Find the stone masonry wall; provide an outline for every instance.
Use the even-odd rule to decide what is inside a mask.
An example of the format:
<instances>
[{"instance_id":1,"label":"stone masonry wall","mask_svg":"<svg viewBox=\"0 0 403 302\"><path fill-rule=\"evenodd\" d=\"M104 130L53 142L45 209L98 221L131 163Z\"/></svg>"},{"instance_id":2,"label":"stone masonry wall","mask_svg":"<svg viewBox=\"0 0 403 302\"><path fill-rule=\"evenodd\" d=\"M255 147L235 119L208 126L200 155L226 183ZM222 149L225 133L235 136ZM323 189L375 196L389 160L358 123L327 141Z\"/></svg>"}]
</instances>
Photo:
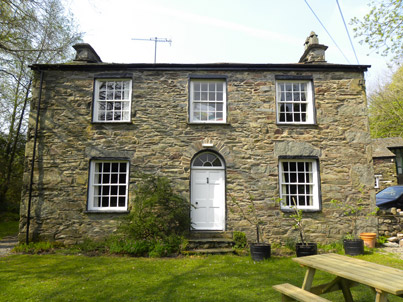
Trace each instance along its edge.
<instances>
[{"instance_id":1,"label":"stone masonry wall","mask_svg":"<svg viewBox=\"0 0 403 302\"><path fill-rule=\"evenodd\" d=\"M400 215L401 212L399 212L395 214L389 213L383 213L378 216L378 236L393 237L398 235L396 234L398 234L403 232L403 215Z\"/></svg>"},{"instance_id":2,"label":"stone masonry wall","mask_svg":"<svg viewBox=\"0 0 403 302\"><path fill-rule=\"evenodd\" d=\"M264 239L268 242L284 242L288 238L297 238L290 219L283 215L274 200L279 197L278 157L286 155L316 155L319 159L322 211L305 214L306 231L310 240L326 243L338 240L348 231L349 223L329 201L333 199L354 203L361 197L360 186L365 190L364 200L367 207L374 207L373 173L367 115L364 81L362 72L338 71L287 72L283 71L241 71L147 70L131 69L114 71L132 75L133 84L132 105L132 122L123 124L91 124L94 78L105 73L85 70L85 65L82 71L45 70L44 77L37 153L34 175L30 236L35 239L61 241L72 244L87 238L100 238L114 232L122 214L100 214L86 213L89 162L92 157L130 157L131 173L130 190L134 184L134 172L139 171L162 174L170 178L178 190L189 200L190 165L192 157L202 149L202 142L212 142L211 150L219 152L226 162L226 229L246 232L249 240L254 240L254 228L235 211L229 196L234 196L244 207L251 193L255 198L260 218L264 221ZM314 78L317 125L276 125L275 96L275 75L306 75ZM188 124L188 78L190 74L227 76L228 96L228 123L217 125ZM25 237L29 176L29 161L32 156L35 115L39 88L37 79L31 108L26 153L25 184L21 209L20 240ZM374 221L362 219L361 225L368 231L375 228Z\"/></svg>"},{"instance_id":3,"label":"stone masonry wall","mask_svg":"<svg viewBox=\"0 0 403 302\"><path fill-rule=\"evenodd\" d=\"M379 182L379 188L376 190L379 191L385 189L385 188L393 185L397 185L396 164L393 158L374 158L373 163L374 161L374 175L380 175Z\"/></svg>"}]
</instances>

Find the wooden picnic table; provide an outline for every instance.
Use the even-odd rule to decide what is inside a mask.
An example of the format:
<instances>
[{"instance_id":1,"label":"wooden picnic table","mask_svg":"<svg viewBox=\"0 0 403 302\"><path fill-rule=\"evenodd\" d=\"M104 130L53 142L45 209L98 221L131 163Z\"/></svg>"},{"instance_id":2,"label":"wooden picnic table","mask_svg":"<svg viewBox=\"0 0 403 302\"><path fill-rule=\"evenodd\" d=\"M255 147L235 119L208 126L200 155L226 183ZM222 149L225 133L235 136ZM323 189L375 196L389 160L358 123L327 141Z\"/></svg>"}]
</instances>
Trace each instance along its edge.
<instances>
[{"instance_id":1,"label":"wooden picnic table","mask_svg":"<svg viewBox=\"0 0 403 302\"><path fill-rule=\"evenodd\" d=\"M403 270L389 267L354 258L330 253L296 258L292 260L308 268L303 282L302 289L306 290L318 295L337 290L342 290L345 301L349 302L353 302L350 287L360 284L367 285L376 291L375 302L387 302L387 294L393 294L403 298ZM312 286L316 270L320 270L336 276L334 280L329 283L315 286Z\"/></svg>"}]
</instances>

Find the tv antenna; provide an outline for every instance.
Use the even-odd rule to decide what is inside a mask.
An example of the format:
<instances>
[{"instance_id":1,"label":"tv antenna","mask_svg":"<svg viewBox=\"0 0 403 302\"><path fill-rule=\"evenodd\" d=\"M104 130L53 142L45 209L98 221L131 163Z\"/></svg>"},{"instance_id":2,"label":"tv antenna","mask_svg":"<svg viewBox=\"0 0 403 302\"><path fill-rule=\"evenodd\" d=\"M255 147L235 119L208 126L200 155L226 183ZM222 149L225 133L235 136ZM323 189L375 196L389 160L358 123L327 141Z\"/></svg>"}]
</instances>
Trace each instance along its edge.
<instances>
[{"instance_id":1,"label":"tv antenna","mask_svg":"<svg viewBox=\"0 0 403 302\"><path fill-rule=\"evenodd\" d=\"M155 45L154 63L154 64L156 63L157 47L157 43L160 42L166 42L170 43L170 47L172 42L172 40L171 39L163 38L154 37L154 38L145 39L139 38L132 38L131 40L149 41L154 41Z\"/></svg>"}]
</instances>

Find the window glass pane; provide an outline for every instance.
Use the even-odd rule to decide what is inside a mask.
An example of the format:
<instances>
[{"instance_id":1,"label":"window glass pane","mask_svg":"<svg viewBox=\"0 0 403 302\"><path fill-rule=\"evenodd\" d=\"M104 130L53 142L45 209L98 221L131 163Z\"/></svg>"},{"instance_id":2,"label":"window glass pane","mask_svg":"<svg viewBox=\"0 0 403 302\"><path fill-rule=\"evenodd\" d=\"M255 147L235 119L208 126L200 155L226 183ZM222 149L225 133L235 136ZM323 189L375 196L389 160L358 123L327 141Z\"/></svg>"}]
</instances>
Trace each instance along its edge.
<instances>
[{"instance_id":1,"label":"window glass pane","mask_svg":"<svg viewBox=\"0 0 403 302\"><path fill-rule=\"evenodd\" d=\"M109 205L109 198L107 197L102 197L102 202L101 206L104 207L108 207Z\"/></svg>"},{"instance_id":2,"label":"window glass pane","mask_svg":"<svg viewBox=\"0 0 403 302\"><path fill-rule=\"evenodd\" d=\"M195 91L194 94L193 98L195 101L199 101L201 96L200 97L200 92L199 91Z\"/></svg>"},{"instance_id":3,"label":"window glass pane","mask_svg":"<svg viewBox=\"0 0 403 302\"><path fill-rule=\"evenodd\" d=\"M194 91L198 91L199 92L201 87L199 82L194 82L193 86L194 84L193 88L194 86Z\"/></svg>"},{"instance_id":4,"label":"window glass pane","mask_svg":"<svg viewBox=\"0 0 403 302\"><path fill-rule=\"evenodd\" d=\"M113 100L114 99L113 96L113 94L114 96L113 91L107 91L107 100Z\"/></svg>"},{"instance_id":5,"label":"window glass pane","mask_svg":"<svg viewBox=\"0 0 403 302\"><path fill-rule=\"evenodd\" d=\"M115 100L121 100L122 98L122 92L120 91L116 91L115 94Z\"/></svg>"},{"instance_id":6,"label":"window glass pane","mask_svg":"<svg viewBox=\"0 0 403 302\"><path fill-rule=\"evenodd\" d=\"M99 89L104 91L105 89L106 91L106 82L102 81L101 83L100 81L99 88Z\"/></svg>"},{"instance_id":7,"label":"window glass pane","mask_svg":"<svg viewBox=\"0 0 403 302\"><path fill-rule=\"evenodd\" d=\"M285 85L285 89L287 92L291 92L292 90L292 84L290 83L286 83Z\"/></svg>"},{"instance_id":8,"label":"window glass pane","mask_svg":"<svg viewBox=\"0 0 403 302\"><path fill-rule=\"evenodd\" d=\"M219 91L223 91L223 83L221 82L217 82L216 85L216 90Z\"/></svg>"},{"instance_id":9,"label":"window glass pane","mask_svg":"<svg viewBox=\"0 0 403 302\"><path fill-rule=\"evenodd\" d=\"M219 111L223 111L223 103L216 103L216 110Z\"/></svg>"},{"instance_id":10,"label":"window glass pane","mask_svg":"<svg viewBox=\"0 0 403 302\"><path fill-rule=\"evenodd\" d=\"M105 184L109 184L110 180L110 175L108 174L103 174L102 177L102 183Z\"/></svg>"},{"instance_id":11,"label":"window glass pane","mask_svg":"<svg viewBox=\"0 0 403 302\"><path fill-rule=\"evenodd\" d=\"M193 115L193 120L196 121L200 121L201 117L200 118L201 113L199 112L194 112Z\"/></svg>"},{"instance_id":12,"label":"window glass pane","mask_svg":"<svg viewBox=\"0 0 403 302\"><path fill-rule=\"evenodd\" d=\"M215 83L209 83L209 89L210 93L212 90L214 93L215 89Z\"/></svg>"},{"instance_id":13,"label":"window glass pane","mask_svg":"<svg viewBox=\"0 0 403 302\"><path fill-rule=\"evenodd\" d=\"M208 93L206 92L201 92L201 100L206 101L207 99Z\"/></svg>"},{"instance_id":14,"label":"window glass pane","mask_svg":"<svg viewBox=\"0 0 403 302\"><path fill-rule=\"evenodd\" d=\"M106 115L106 120L109 121L113 120L113 113L111 112L107 112Z\"/></svg>"},{"instance_id":15,"label":"window glass pane","mask_svg":"<svg viewBox=\"0 0 403 302\"><path fill-rule=\"evenodd\" d=\"M206 83L201 83L201 91L207 92L208 90L208 84Z\"/></svg>"},{"instance_id":16,"label":"window glass pane","mask_svg":"<svg viewBox=\"0 0 403 302\"><path fill-rule=\"evenodd\" d=\"M121 207L125 207L126 203L126 198L124 197L119 197L119 205L117 206Z\"/></svg>"},{"instance_id":17,"label":"window glass pane","mask_svg":"<svg viewBox=\"0 0 403 302\"><path fill-rule=\"evenodd\" d=\"M117 120L115 121L120 120L122 119L122 115L121 112L115 112L114 115L114 120Z\"/></svg>"},{"instance_id":18,"label":"window glass pane","mask_svg":"<svg viewBox=\"0 0 403 302\"><path fill-rule=\"evenodd\" d=\"M103 163L103 172L110 172L110 163Z\"/></svg>"},{"instance_id":19,"label":"window glass pane","mask_svg":"<svg viewBox=\"0 0 403 302\"><path fill-rule=\"evenodd\" d=\"M100 91L99 94L99 100L105 100L106 96L106 92L104 91Z\"/></svg>"},{"instance_id":20,"label":"window glass pane","mask_svg":"<svg viewBox=\"0 0 403 302\"><path fill-rule=\"evenodd\" d=\"M193 164L195 166L203 166L203 162L200 158L199 156L198 158L196 158Z\"/></svg>"},{"instance_id":21,"label":"window glass pane","mask_svg":"<svg viewBox=\"0 0 403 302\"><path fill-rule=\"evenodd\" d=\"M209 92L209 100L211 101L215 101L215 92Z\"/></svg>"},{"instance_id":22,"label":"window glass pane","mask_svg":"<svg viewBox=\"0 0 403 302\"><path fill-rule=\"evenodd\" d=\"M126 186L119 186L119 195L125 195L126 191Z\"/></svg>"},{"instance_id":23,"label":"window glass pane","mask_svg":"<svg viewBox=\"0 0 403 302\"><path fill-rule=\"evenodd\" d=\"M110 190L111 193L109 194L113 195L117 195L118 193L118 186L111 186L111 192Z\"/></svg>"},{"instance_id":24,"label":"window glass pane","mask_svg":"<svg viewBox=\"0 0 403 302\"><path fill-rule=\"evenodd\" d=\"M214 121L215 119L215 113L213 112L209 112L208 114L208 118L210 121Z\"/></svg>"},{"instance_id":25,"label":"window glass pane","mask_svg":"<svg viewBox=\"0 0 403 302\"><path fill-rule=\"evenodd\" d=\"M114 88L114 86L115 82L107 82L107 90L113 90Z\"/></svg>"},{"instance_id":26,"label":"window glass pane","mask_svg":"<svg viewBox=\"0 0 403 302\"><path fill-rule=\"evenodd\" d=\"M217 158L212 162L213 166L220 167L218 166L222 166L221 161Z\"/></svg>"},{"instance_id":27,"label":"window glass pane","mask_svg":"<svg viewBox=\"0 0 403 302\"><path fill-rule=\"evenodd\" d=\"M306 102L307 98L306 97L306 93L301 93L301 100L302 102Z\"/></svg>"},{"instance_id":28,"label":"window glass pane","mask_svg":"<svg viewBox=\"0 0 403 302\"><path fill-rule=\"evenodd\" d=\"M110 207L117 207L117 197L111 197L110 200Z\"/></svg>"},{"instance_id":29,"label":"window glass pane","mask_svg":"<svg viewBox=\"0 0 403 302\"><path fill-rule=\"evenodd\" d=\"M216 115L216 120L218 121L222 121L223 119L223 112L217 112Z\"/></svg>"}]
</instances>

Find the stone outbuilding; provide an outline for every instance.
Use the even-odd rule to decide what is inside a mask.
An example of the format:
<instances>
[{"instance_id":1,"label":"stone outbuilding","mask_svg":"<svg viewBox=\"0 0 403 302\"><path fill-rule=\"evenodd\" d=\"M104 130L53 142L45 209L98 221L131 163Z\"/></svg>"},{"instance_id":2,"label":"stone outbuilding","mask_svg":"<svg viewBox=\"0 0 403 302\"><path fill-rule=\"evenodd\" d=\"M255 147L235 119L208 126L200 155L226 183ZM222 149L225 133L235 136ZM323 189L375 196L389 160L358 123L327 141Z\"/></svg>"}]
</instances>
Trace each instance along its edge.
<instances>
[{"instance_id":1,"label":"stone outbuilding","mask_svg":"<svg viewBox=\"0 0 403 302\"><path fill-rule=\"evenodd\" d=\"M392 137L390 138L380 138L372 140L373 152L373 156L375 180L375 189L379 191L389 186L396 185L403 185L403 138L399 137Z\"/></svg>"},{"instance_id":2,"label":"stone outbuilding","mask_svg":"<svg viewBox=\"0 0 403 302\"><path fill-rule=\"evenodd\" d=\"M232 196L247 210L249 197L253 194L264 231L264 241L284 243L297 237L288 214L293 204L304 211L306 231L309 240L325 243L337 241L348 231L348 222L330 201L335 199L348 203L355 203L362 198L365 208L372 209L375 204L373 182L374 178L367 111L364 74L369 66L330 64L325 61L326 46L320 44L313 32L305 44L305 51L298 64L252 64L230 63L202 64L131 64L104 63L89 44L74 45L78 55L73 62L61 64L38 64L31 67L35 74L26 150L26 167L21 208L20 241L25 238L29 221L29 236L34 239L60 241L73 244L87 238L101 238L115 231L122 216L131 210L137 171L167 176L176 188L191 204L192 230L217 232L226 231L245 231L249 240L254 241L254 229L237 211L231 201ZM367 230L375 229L370 220L362 219L361 228ZM30 177L32 157L34 165L32 182Z\"/></svg>"}]
</instances>

